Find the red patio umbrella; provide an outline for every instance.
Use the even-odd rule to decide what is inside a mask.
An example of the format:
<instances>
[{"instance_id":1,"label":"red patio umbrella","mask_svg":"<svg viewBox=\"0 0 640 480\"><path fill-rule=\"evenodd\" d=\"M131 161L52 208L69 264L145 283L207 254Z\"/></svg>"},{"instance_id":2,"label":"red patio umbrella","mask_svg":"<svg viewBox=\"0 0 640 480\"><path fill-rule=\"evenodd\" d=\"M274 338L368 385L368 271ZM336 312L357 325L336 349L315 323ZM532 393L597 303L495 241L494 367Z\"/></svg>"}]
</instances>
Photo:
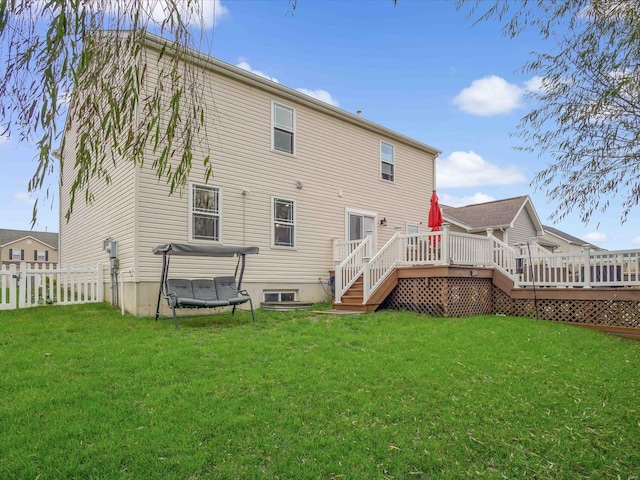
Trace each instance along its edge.
<instances>
[{"instance_id":1,"label":"red patio umbrella","mask_svg":"<svg viewBox=\"0 0 640 480\"><path fill-rule=\"evenodd\" d=\"M428 227L430 227L433 232L439 231L443 223L442 212L439 206L439 200L435 190L434 190L431 197L430 203L430 207L428 219Z\"/></svg>"}]
</instances>

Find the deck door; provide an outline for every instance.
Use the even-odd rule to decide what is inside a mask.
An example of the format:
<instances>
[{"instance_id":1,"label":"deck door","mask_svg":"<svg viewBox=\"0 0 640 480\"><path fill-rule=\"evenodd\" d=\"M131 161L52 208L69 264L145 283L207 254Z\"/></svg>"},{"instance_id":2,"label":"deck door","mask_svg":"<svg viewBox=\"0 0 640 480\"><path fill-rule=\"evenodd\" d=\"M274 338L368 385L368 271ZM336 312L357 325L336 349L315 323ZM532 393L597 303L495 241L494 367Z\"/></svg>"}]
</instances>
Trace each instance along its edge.
<instances>
[{"instance_id":1,"label":"deck door","mask_svg":"<svg viewBox=\"0 0 640 480\"><path fill-rule=\"evenodd\" d=\"M347 236L349 241L360 240L366 237L367 231L373 231L374 246L375 245L376 223L376 215L358 212L347 211L348 222L347 220L348 228Z\"/></svg>"}]
</instances>

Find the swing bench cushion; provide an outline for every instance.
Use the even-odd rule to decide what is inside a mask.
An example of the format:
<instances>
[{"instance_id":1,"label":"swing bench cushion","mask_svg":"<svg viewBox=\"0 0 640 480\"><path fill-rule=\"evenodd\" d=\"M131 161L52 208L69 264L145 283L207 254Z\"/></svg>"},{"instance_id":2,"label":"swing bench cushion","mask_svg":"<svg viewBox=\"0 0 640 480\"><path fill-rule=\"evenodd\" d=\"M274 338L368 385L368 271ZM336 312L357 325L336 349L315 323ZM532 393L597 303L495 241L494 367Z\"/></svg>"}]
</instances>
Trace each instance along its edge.
<instances>
[{"instance_id":1,"label":"swing bench cushion","mask_svg":"<svg viewBox=\"0 0 640 480\"><path fill-rule=\"evenodd\" d=\"M227 277L217 277L213 279L171 279L167 280L167 296L173 307L202 308L211 308L236 305L243 303L251 299L245 291L238 292L234 276Z\"/></svg>"}]
</instances>

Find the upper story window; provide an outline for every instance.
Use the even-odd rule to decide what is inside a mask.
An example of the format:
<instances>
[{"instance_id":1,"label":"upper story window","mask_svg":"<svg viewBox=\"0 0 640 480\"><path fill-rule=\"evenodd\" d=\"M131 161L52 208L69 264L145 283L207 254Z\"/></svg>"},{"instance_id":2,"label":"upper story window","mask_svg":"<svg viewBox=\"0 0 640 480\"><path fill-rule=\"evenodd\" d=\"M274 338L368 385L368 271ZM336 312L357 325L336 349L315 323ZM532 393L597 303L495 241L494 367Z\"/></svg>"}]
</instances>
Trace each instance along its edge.
<instances>
[{"instance_id":1,"label":"upper story window","mask_svg":"<svg viewBox=\"0 0 640 480\"><path fill-rule=\"evenodd\" d=\"M24 250L18 249L11 249L10 254L10 260L23 260L24 258Z\"/></svg>"},{"instance_id":2,"label":"upper story window","mask_svg":"<svg viewBox=\"0 0 640 480\"><path fill-rule=\"evenodd\" d=\"M190 239L197 240L220 241L221 192L220 194L220 188L198 184L191 184L190 195Z\"/></svg>"},{"instance_id":3,"label":"upper story window","mask_svg":"<svg viewBox=\"0 0 640 480\"><path fill-rule=\"evenodd\" d=\"M273 111L272 119L273 123L273 149L282 152L294 154L295 113L294 109L278 103L274 102L272 103Z\"/></svg>"},{"instance_id":4,"label":"upper story window","mask_svg":"<svg viewBox=\"0 0 640 480\"><path fill-rule=\"evenodd\" d=\"M284 247L295 247L295 201L279 198L273 198L273 245Z\"/></svg>"},{"instance_id":5,"label":"upper story window","mask_svg":"<svg viewBox=\"0 0 640 480\"><path fill-rule=\"evenodd\" d=\"M381 178L385 180L394 181L395 177L395 169L394 165L395 157L395 151L394 146L385 142L381 142L380 145L381 173Z\"/></svg>"},{"instance_id":6,"label":"upper story window","mask_svg":"<svg viewBox=\"0 0 640 480\"><path fill-rule=\"evenodd\" d=\"M44 250L36 250L34 253L34 260L39 261L48 261L48 251Z\"/></svg>"}]
</instances>

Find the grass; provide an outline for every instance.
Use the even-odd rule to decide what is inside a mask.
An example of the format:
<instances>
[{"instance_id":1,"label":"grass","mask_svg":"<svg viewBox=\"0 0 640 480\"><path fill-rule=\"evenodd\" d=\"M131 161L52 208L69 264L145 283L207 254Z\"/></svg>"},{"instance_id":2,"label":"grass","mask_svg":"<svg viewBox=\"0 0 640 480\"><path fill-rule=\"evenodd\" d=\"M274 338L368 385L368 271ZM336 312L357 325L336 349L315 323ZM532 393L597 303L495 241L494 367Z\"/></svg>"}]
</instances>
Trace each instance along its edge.
<instances>
[{"instance_id":1,"label":"grass","mask_svg":"<svg viewBox=\"0 0 640 480\"><path fill-rule=\"evenodd\" d=\"M556 323L494 316L459 319L436 319L407 312L383 312L358 316L322 316L307 312L284 313L259 311L256 325L247 313L183 320L177 332L170 321L123 317L104 303L78 306L39 307L0 313L0 478L193 479L354 479L461 478L638 479L640 461L640 343Z\"/></svg>"}]
</instances>

